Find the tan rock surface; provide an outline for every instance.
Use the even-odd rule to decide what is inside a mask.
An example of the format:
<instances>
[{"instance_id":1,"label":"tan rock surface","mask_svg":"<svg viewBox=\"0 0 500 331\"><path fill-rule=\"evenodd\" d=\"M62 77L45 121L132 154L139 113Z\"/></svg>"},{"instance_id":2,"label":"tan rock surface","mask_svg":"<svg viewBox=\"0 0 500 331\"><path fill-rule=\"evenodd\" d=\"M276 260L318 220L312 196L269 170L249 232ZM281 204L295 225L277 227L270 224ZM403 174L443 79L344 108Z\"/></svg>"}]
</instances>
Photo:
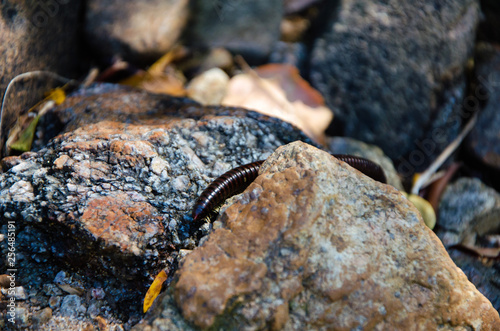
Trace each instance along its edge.
<instances>
[{"instance_id":1,"label":"tan rock surface","mask_svg":"<svg viewBox=\"0 0 500 331\"><path fill-rule=\"evenodd\" d=\"M173 294L184 318L200 328L213 327L223 329L276 329L297 330L314 329L351 330L356 329L401 330L469 329L480 330L498 330L500 319L498 313L484 296L480 294L451 260L437 237L426 227L417 211L397 190L374 181L327 154L299 141L280 148L263 165L259 176L232 206L227 208L221 219L225 226L214 231L203 245L188 255L179 271ZM154 329L162 329L159 321Z\"/></svg>"}]
</instances>

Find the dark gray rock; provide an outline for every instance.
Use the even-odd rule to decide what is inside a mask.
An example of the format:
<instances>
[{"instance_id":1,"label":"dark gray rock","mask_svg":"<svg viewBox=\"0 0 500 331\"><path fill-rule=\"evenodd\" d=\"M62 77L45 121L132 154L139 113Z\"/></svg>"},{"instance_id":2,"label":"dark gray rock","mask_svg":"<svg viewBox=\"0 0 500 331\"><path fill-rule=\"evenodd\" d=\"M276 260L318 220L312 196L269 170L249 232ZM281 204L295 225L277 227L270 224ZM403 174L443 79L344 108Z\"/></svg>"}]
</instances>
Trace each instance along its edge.
<instances>
[{"instance_id":1,"label":"dark gray rock","mask_svg":"<svg viewBox=\"0 0 500 331\"><path fill-rule=\"evenodd\" d=\"M497 232L500 228L500 194L485 185L479 179L466 178L462 178L447 187L441 199L439 207L439 212L438 227L436 233L442 241L445 246L449 246L461 243L475 244L477 237Z\"/></svg>"},{"instance_id":2,"label":"dark gray rock","mask_svg":"<svg viewBox=\"0 0 500 331\"><path fill-rule=\"evenodd\" d=\"M487 102L485 108L481 110L476 124L468 137L467 146L474 157L484 164L494 169L497 174L497 179L500 179L500 78L500 46L496 46L488 44L479 44L476 53L476 73L478 80L478 84L475 94L482 97L477 101Z\"/></svg>"},{"instance_id":3,"label":"dark gray rock","mask_svg":"<svg viewBox=\"0 0 500 331\"><path fill-rule=\"evenodd\" d=\"M241 54L250 61L254 60L261 61L268 56L275 42L280 38L280 24L283 13L283 1L277 0L218 0L214 1L196 0L192 2L191 15L191 22L186 33L187 42L196 47L223 47L236 54Z\"/></svg>"},{"instance_id":4,"label":"dark gray rock","mask_svg":"<svg viewBox=\"0 0 500 331\"><path fill-rule=\"evenodd\" d=\"M315 44L311 61L311 81L324 95L328 105L335 111L336 119L343 123L346 135L377 145L393 160L406 155L411 168L405 175L411 174L415 169L422 167L456 135L460 124L460 108L465 89L464 68L467 60L472 52L478 15L478 0L456 0L444 2L430 0L417 2L349 0L341 3L331 17L328 30ZM421 149L419 144L430 143L429 151Z\"/></svg>"}]
</instances>

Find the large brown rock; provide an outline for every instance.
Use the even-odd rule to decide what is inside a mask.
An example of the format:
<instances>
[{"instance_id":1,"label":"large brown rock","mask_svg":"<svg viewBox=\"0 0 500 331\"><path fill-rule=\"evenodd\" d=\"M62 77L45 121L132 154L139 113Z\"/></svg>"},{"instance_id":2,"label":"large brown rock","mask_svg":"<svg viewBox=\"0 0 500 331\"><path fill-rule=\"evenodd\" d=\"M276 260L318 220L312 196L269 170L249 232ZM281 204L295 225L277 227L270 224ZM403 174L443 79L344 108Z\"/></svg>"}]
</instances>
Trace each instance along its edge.
<instances>
[{"instance_id":1,"label":"large brown rock","mask_svg":"<svg viewBox=\"0 0 500 331\"><path fill-rule=\"evenodd\" d=\"M88 0L85 16L85 29L87 41L91 46L93 51L103 56L119 55L135 62L145 62L155 60L167 52L177 41L188 19L188 0L158 0L136 1L104 0Z\"/></svg>"},{"instance_id":2,"label":"large brown rock","mask_svg":"<svg viewBox=\"0 0 500 331\"><path fill-rule=\"evenodd\" d=\"M493 330L500 325L499 315L488 300L473 286L451 260L440 241L425 225L416 209L394 188L374 181L320 150L298 141L280 148L261 166L259 176L235 202L227 208L220 219L222 226L209 235L205 243L185 258L172 290L167 293L157 308L138 328L151 325L154 330L173 330L187 327L173 307L177 306L184 319L196 327L229 330L243 329L304 330L320 329L343 330L363 329L398 330L472 329Z\"/></svg>"}]
</instances>

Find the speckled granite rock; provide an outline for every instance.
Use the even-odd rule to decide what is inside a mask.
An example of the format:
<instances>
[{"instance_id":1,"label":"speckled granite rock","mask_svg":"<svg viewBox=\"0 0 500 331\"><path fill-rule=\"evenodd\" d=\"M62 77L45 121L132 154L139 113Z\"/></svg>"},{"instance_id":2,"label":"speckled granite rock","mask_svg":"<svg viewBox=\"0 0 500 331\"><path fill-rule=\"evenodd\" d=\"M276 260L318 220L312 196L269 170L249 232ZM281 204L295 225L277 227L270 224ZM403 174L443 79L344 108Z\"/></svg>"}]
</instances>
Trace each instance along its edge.
<instances>
[{"instance_id":1,"label":"speckled granite rock","mask_svg":"<svg viewBox=\"0 0 500 331\"><path fill-rule=\"evenodd\" d=\"M199 229L190 227L192 205L200 193L214 178L233 167L267 157L279 146L292 141L303 139L309 141L305 135L287 123L242 109L218 107L203 107L189 100L173 98L124 87L103 84L75 92L51 115L51 121L64 123L67 129L39 150L3 160L4 173L0 173L0 233L7 234L7 221L16 221L19 280L37 290L54 279L56 272L71 269L83 278L82 286L86 292L98 285L106 290L106 304L102 310L125 321L139 312L146 289L157 272L168 265L174 270L173 263L179 248L193 248L197 238L189 235ZM0 246L3 255L7 253L7 239ZM60 311L55 307L53 317L60 317ZM0 266L2 272L6 267L2 259Z\"/></svg>"},{"instance_id":2,"label":"speckled granite rock","mask_svg":"<svg viewBox=\"0 0 500 331\"><path fill-rule=\"evenodd\" d=\"M153 61L166 53L176 42L187 22L189 11L188 0L163 0L129 1L125 2L118 0L89 0L87 4L85 16L85 28L86 38L93 51L103 56L119 55L134 62L142 62Z\"/></svg>"},{"instance_id":3,"label":"speckled granite rock","mask_svg":"<svg viewBox=\"0 0 500 331\"><path fill-rule=\"evenodd\" d=\"M458 132L461 118L459 113L465 90L464 68L468 58L472 54L479 13L478 0L457 0L442 2L433 0L406 2L395 0L386 1L346 0L340 2L337 9L333 10L328 30L315 44L311 61L311 80L325 97L328 105L335 113L335 119L343 122L346 135L381 147L387 155L393 159L406 156L413 169L407 175L429 163L433 158ZM430 153L420 147L426 142L433 144Z\"/></svg>"},{"instance_id":4,"label":"speckled granite rock","mask_svg":"<svg viewBox=\"0 0 500 331\"><path fill-rule=\"evenodd\" d=\"M205 242L185 258L170 291L161 297L155 308L135 330L165 330L209 328L226 330L257 329L290 330L335 329L349 330L358 329L451 329L462 330L467 328L489 330L500 324L499 314L486 298L478 292L451 260L439 240L425 225L416 209L397 190L369 179L328 154L299 141L278 149L261 167L260 175L221 217L222 226L209 235Z\"/></svg>"}]
</instances>

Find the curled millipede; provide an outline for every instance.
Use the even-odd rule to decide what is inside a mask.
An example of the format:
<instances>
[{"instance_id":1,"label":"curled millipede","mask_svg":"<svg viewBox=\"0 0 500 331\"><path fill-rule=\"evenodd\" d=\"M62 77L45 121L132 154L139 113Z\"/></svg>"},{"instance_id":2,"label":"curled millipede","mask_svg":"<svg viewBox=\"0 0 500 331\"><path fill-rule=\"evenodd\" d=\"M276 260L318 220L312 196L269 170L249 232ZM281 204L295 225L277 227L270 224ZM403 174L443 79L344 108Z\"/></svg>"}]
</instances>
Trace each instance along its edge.
<instances>
[{"instance_id":1,"label":"curled millipede","mask_svg":"<svg viewBox=\"0 0 500 331\"><path fill-rule=\"evenodd\" d=\"M243 192L258 175L259 169L265 160L259 160L230 170L219 177L210 184L203 192L198 199L193 209L192 214L193 221L196 223L203 221L207 216L210 218L215 215L214 209L221 205L226 199L236 194ZM332 155L339 160L348 163L349 165L375 180L386 184L386 178L383 170L378 164L360 157L349 155Z\"/></svg>"}]
</instances>

